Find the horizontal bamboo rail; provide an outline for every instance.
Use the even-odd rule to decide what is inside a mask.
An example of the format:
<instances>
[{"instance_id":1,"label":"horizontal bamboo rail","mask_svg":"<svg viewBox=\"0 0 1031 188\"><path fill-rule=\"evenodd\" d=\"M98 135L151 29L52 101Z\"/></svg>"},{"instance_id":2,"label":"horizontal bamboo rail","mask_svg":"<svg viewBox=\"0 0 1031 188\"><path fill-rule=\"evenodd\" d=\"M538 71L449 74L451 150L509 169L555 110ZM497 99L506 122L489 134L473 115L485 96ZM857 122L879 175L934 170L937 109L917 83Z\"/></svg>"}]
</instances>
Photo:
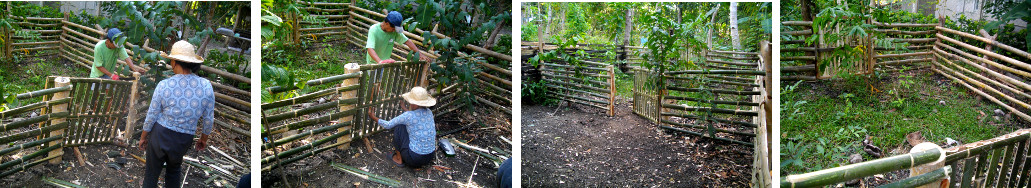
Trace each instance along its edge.
<instances>
[{"instance_id":1,"label":"horizontal bamboo rail","mask_svg":"<svg viewBox=\"0 0 1031 188\"><path fill-rule=\"evenodd\" d=\"M944 152L942 149L932 149L924 151L913 153L893 156L864 162L801 174L794 175L790 175L781 178L780 185L787 187L818 187L868 176L904 169L911 168L920 165L929 163L939 159Z\"/></svg>"}]
</instances>

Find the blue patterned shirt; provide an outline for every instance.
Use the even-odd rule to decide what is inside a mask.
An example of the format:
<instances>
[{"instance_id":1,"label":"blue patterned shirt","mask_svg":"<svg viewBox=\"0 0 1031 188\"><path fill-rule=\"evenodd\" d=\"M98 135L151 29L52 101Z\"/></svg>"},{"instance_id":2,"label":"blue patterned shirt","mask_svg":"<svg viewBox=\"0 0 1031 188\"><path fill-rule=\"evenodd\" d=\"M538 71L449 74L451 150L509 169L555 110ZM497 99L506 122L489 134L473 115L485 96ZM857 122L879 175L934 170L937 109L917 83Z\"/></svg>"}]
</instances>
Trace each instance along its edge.
<instances>
[{"instance_id":1,"label":"blue patterned shirt","mask_svg":"<svg viewBox=\"0 0 1031 188\"><path fill-rule=\"evenodd\" d=\"M211 83L207 80L194 74L176 74L176 75L162 81L157 85L150 104L144 124L144 130L149 132L154 127L155 122L173 131L194 135L199 121L203 127L203 134L211 134L213 128L214 108L215 99Z\"/></svg>"},{"instance_id":2,"label":"blue patterned shirt","mask_svg":"<svg viewBox=\"0 0 1031 188\"><path fill-rule=\"evenodd\" d=\"M418 154L429 154L435 151L436 129L432 113L429 109L424 107L411 111L407 111L389 121L381 119L377 122L385 128L390 129L398 125L405 125L410 137L409 148L414 152Z\"/></svg>"}]
</instances>

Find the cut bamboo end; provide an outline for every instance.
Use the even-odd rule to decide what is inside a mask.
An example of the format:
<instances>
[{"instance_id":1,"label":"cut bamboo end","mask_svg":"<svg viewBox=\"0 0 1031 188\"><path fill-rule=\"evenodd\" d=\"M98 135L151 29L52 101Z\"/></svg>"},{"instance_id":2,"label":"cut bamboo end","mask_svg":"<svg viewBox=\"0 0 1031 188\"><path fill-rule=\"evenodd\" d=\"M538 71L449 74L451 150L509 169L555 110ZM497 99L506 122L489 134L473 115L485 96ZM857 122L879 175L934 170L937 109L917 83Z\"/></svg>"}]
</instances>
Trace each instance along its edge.
<instances>
[{"instance_id":1,"label":"cut bamboo end","mask_svg":"<svg viewBox=\"0 0 1031 188\"><path fill-rule=\"evenodd\" d=\"M351 86L358 85L361 77L360 65L356 63L349 63L345 65L345 74L358 74L359 76L343 80L340 87L347 87ZM340 93L338 100L342 100L347 99L356 98L358 92L355 90L347 90ZM343 143L350 142L353 138L353 134L348 134L337 139L336 143ZM351 111L357 106L353 104L346 104L340 103L343 104L339 107L340 111ZM354 115L352 114L338 119L338 122L350 122L354 120ZM353 126L346 126L337 129L338 132L353 132L352 129ZM350 144L340 144L337 149L343 150L349 148Z\"/></svg>"},{"instance_id":2,"label":"cut bamboo end","mask_svg":"<svg viewBox=\"0 0 1031 188\"><path fill-rule=\"evenodd\" d=\"M59 164L63 160L59 157L63 155L63 150L59 148L51 151L48 154L48 156L53 158L49 160L49 164ZM54 79L55 87L71 87L71 80L67 77L57 77ZM68 103L53 106L51 113L57 113L68 112ZM55 93L53 99L64 99L69 97L70 90L66 90L61 92ZM51 120L52 125L54 125L66 122L66 118L59 118ZM48 143L49 146L56 146L61 145L64 141L63 139L59 139ZM57 129L50 132L50 135L63 135L64 129Z\"/></svg>"}]
</instances>

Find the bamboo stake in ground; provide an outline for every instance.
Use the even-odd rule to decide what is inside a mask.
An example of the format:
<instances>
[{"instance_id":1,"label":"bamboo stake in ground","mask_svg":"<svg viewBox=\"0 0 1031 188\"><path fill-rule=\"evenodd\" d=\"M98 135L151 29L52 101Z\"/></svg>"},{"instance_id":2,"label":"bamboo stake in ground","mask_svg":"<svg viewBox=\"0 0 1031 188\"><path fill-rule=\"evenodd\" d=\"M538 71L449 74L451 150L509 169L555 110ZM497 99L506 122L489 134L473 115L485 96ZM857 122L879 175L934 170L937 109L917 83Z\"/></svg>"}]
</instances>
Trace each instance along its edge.
<instances>
[{"instance_id":1,"label":"bamboo stake in ground","mask_svg":"<svg viewBox=\"0 0 1031 188\"><path fill-rule=\"evenodd\" d=\"M54 83L55 81L55 87L66 87L71 85L69 78L65 77L56 77ZM55 113L68 112L68 103L54 106L52 111L50 112ZM69 91L65 91L54 94L53 99L63 99L69 97ZM52 157L55 156L59 156L63 155L63 149L58 149L51 151L48 155ZM48 143L48 146L63 145L64 139L60 139ZM51 124L57 124L66 122L66 118L60 118L52 120ZM57 164L61 162L61 157L55 157L48 162L51 164ZM51 132L50 135L63 135L64 129L58 129Z\"/></svg>"},{"instance_id":2,"label":"bamboo stake in ground","mask_svg":"<svg viewBox=\"0 0 1031 188\"><path fill-rule=\"evenodd\" d=\"M360 76L359 69L360 66L356 63L350 63L345 65L345 74L359 73L359 77L343 80L340 86L340 88L359 84L359 80ZM349 99L357 97L357 90L348 90L340 93L340 97L337 99L340 100ZM353 133L349 135L338 138L337 143L347 142L351 142ZM347 111L351 110L355 108L355 104L346 104L339 107L340 111ZM338 122L349 122L354 120L354 115L349 115L339 119ZM351 131L354 126L352 125L342 127L338 129L338 132ZM348 148L350 144L341 144L336 148L342 150Z\"/></svg>"},{"instance_id":3,"label":"bamboo stake in ground","mask_svg":"<svg viewBox=\"0 0 1031 188\"><path fill-rule=\"evenodd\" d=\"M910 168L910 178L916 177L940 169L944 166L945 157L946 157L944 149L937 145L933 143L929 142L925 142L915 146L911 149L909 153L913 154L924 151L931 150L939 151L943 154L939 158L939 159L933 162ZM927 184L919 187L926 188L943 187L947 187L949 180L948 176L945 176L944 182L932 183Z\"/></svg>"},{"instance_id":4,"label":"bamboo stake in ground","mask_svg":"<svg viewBox=\"0 0 1031 188\"><path fill-rule=\"evenodd\" d=\"M139 85L140 73L136 72L133 72L133 77L137 79L132 80L132 84L129 99L129 105L127 109L128 111L125 127L123 135L123 140L125 143L129 143L130 133L132 133L132 126L137 122L135 122L137 114L136 105L137 98Z\"/></svg>"},{"instance_id":5,"label":"bamboo stake in ground","mask_svg":"<svg viewBox=\"0 0 1031 188\"><path fill-rule=\"evenodd\" d=\"M615 114L615 107L614 109L615 98L616 88L614 74L614 66L609 65L608 70L609 76L608 80L609 88L610 89L609 96L608 115L610 116L614 116Z\"/></svg>"}]
</instances>

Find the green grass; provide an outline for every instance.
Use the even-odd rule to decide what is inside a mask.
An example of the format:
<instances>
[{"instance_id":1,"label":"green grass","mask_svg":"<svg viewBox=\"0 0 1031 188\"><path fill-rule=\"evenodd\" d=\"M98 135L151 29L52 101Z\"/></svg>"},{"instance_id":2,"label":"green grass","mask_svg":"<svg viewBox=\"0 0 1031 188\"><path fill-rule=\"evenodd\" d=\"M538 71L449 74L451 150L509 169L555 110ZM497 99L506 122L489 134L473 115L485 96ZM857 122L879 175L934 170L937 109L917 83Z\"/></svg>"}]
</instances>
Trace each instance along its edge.
<instances>
[{"instance_id":1,"label":"green grass","mask_svg":"<svg viewBox=\"0 0 1031 188\"><path fill-rule=\"evenodd\" d=\"M36 57L22 58L18 61L11 63L0 65L0 87L3 87L6 94L16 94L45 89L45 81L48 76L88 77L89 73L89 69L83 67L73 63L64 64L60 57L54 56L49 57ZM7 104L8 108L40 101L39 97L24 101L20 101L13 104Z\"/></svg>"},{"instance_id":2,"label":"green grass","mask_svg":"<svg viewBox=\"0 0 1031 188\"><path fill-rule=\"evenodd\" d=\"M803 173L843 165L848 155L862 152L866 160L874 159L863 151L859 144L867 135L872 136L873 143L882 148L887 156L894 155L889 153L906 142L906 135L919 130L929 142L942 143L947 137L966 143L992 138L1018 129L991 118L992 110L1000 108L986 100L982 100L962 86L950 84L942 85L932 79L932 71L912 71L904 73L880 74L888 80L869 82L863 78L848 78L837 81L827 81L811 84L782 83L781 94L781 155L782 175ZM869 83L880 92L871 91ZM946 105L941 105L938 101L944 101Z\"/></svg>"},{"instance_id":3,"label":"green grass","mask_svg":"<svg viewBox=\"0 0 1031 188\"><path fill-rule=\"evenodd\" d=\"M304 82L309 80L344 74L346 70L343 66L349 63L355 63L364 64L365 60L365 54L360 51L355 50L350 44L338 44L318 43L303 49L284 50L277 52L282 54L276 56L277 60L263 60L263 63L268 63L285 69L296 76L295 80L298 82ZM287 93L283 96L280 96L276 99L283 99L310 92L328 88L333 86L333 84L323 85L303 88L294 92ZM271 82L265 81L261 83L261 88L267 88L275 85ZM269 97L262 97L263 102L271 102ZM268 95L265 91L261 95ZM264 59L270 56L263 56Z\"/></svg>"}]
</instances>

